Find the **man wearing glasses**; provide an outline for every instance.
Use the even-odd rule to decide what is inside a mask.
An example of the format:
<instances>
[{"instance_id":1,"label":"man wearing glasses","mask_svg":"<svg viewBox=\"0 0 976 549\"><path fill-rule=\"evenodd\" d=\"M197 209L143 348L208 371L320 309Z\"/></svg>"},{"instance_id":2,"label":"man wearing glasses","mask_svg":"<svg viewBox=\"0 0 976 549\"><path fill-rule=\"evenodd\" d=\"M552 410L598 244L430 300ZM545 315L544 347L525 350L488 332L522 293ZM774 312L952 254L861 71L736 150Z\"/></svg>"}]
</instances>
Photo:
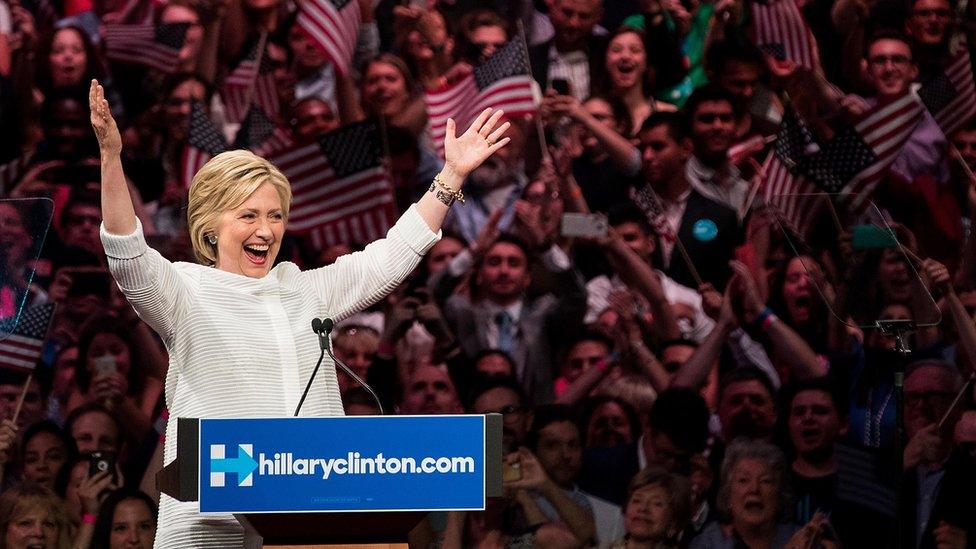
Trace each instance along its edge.
<instances>
[{"instance_id":1,"label":"man wearing glasses","mask_svg":"<svg viewBox=\"0 0 976 549\"><path fill-rule=\"evenodd\" d=\"M904 385L904 424L909 443L905 446L903 466L905 473L902 486L903 538L906 547L968 547L967 540L976 540L976 524L971 518L976 515L976 504L972 498L976 485L976 472L972 471L971 460L960 459L962 454L953 454L952 433L962 411L952 403L962 386L962 379L957 369L948 363L932 360L917 362L909 366Z\"/></svg>"}]
</instances>

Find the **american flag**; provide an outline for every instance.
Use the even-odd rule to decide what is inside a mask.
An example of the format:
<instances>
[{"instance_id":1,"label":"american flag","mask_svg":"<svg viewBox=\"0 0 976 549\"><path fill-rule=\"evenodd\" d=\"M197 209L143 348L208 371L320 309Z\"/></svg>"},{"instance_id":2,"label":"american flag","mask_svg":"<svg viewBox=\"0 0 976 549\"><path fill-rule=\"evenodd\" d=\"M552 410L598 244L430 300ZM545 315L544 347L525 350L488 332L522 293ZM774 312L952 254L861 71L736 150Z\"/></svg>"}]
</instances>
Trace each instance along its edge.
<instances>
[{"instance_id":1,"label":"american flag","mask_svg":"<svg viewBox=\"0 0 976 549\"><path fill-rule=\"evenodd\" d=\"M862 116L856 124L843 128L817 150L812 136L795 113L790 110L785 114L774 150L766 162L765 201L781 212L784 219L801 235L806 233L819 211L823 194L839 194L841 202L848 209L855 212L863 211L886 170L922 119L923 107L914 95L909 93L896 100L875 106Z\"/></svg>"},{"instance_id":2,"label":"american flag","mask_svg":"<svg viewBox=\"0 0 976 549\"><path fill-rule=\"evenodd\" d=\"M113 61L147 66L166 73L174 72L178 65L178 55L184 44L190 23L171 23L155 25L150 24L120 24L106 25L103 36L107 58Z\"/></svg>"},{"instance_id":3,"label":"american flag","mask_svg":"<svg viewBox=\"0 0 976 549\"><path fill-rule=\"evenodd\" d=\"M820 201L815 193L822 192L817 186L803 175L803 167L809 156L815 153L819 149L811 133L802 120L792 108L788 107L784 113L774 146L764 165L765 181L762 189L765 202L789 228L801 235L805 235L819 208Z\"/></svg>"},{"instance_id":4,"label":"american flag","mask_svg":"<svg viewBox=\"0 0 976 549\"><path fill-rule=\"evenodd\" d=\"M659 198L650 186L650 184L646 184L638 190L632 193L632 198L637 205L641 208L653 229L658 236L672 243L676 241L676 236L674 228L669 224L665 216L664 211Z\"/></svg>"},{"instance_id":5,"label":"american flag","mask_svg":"<svg viewBox=\"0 0 976 549\"><path fill-rule=\"evenodd\" d=\"M325 54L340 74L348 74L357 43L357 35L361 20L359 3L355 0L306 0L301 2L296 23Z\"/></svg>"},{"instance_id":6,"label":"american flag","mask_svg":"<svg viewBox=\"0 0 976 549\"><path fill-rule=\"evenodd\" d=\"M192 179L202 166L213 157L229 148L225 138L216 128L199 102L194 102L191 108L189 133L187 142L184 149L181 161L181 182L184 188L189 188Z\"/></svg>"},{"instance_id":7,"label":"american flag","mask_svg":"<svg viewBox=\"0 0 976 549\"><path fill-rule=\"evenodd\" d=\"M896 100L877 104L863 115L857 123L840 131L829 141L823 145L820 153L814 157L807 167L807 172L826 193L843 193L842 199L847 208L855 212L862 211L890 165L901 151L905 143L923 118L924 107L914 94L907 93Z\"/></svg>"},{"instance_id":8,"label":"american flag","mask_svg":"<svg viewBox=\"0 0 976 549\"><path fill-rule=\"evenodd\" d=\"M754 23L755 41L758 47L775 59L793 61L799 66L811 69L818 68L820 63L815 39L796 3L795 0L778 0L758 1L754 0L751 4L751 12Z\"/></svg>"},{"instance_id":9,"label":"american flag","mask_svg":"<svg viewBox=\"0 0 976 549\"><path fill-rule=\"evenodd\" d=\"M242 123L235 137L234 147L240 149L248 149L260 156L265 156L274 151L282 149L291 145L292 141L289 133L285 130L276 126L273 120L257 105L252 105Z\"/></svg>"},{"instance_id":10,"label":"american flag","mask_svg":"<svg viewBox=\"0 0 976 549\"><path fill-rule=\"evenodd\" d=\"M537 109L532 90L533 82L528 64L524 42L517 37L500 48L469 75L441 89L426 92L425 97L432 138L440 156L444 157L444 143L448 118L454 118L460 133L486 108L504 109L508 115L534 114Z\"/></svg>"},{"instance_id":11,"label":"american flag","mask_svg":"<svg viewBox=\"0 0 976 549\"><path fill-rule=\"evenodd\" d=\"M10 317L0 322L0 330L10 335L0 341L0 368L7 368L22 371L32 371L41 356L45 340L55 307L52 302L47 304L28 307L22 311L19 317Z\"/></svg>"},{"instance_id":12,"label":"american flag","mask_svg":"<svg viewBox=\"0 0 976 549\"><path fill-rule=\"evenodd\" d=\"M288 178L292 186L293 198L288 221L289 229L309 235L315 247L322 247L338 243L369 242L384 235L394 221L395 213L392 186L382 160L380 136L375 121L365 121L343 127L324 135L311 144L294 146L274 154L269 158Z\"/></svg>"},{"instance_id":13,"label":"american flag","mask_svg":"<svg viewBox=\"0 0 976 549\"><path fill-rule=\"evenodd\" d=\"M973 74L971 60L966 42L962 40L955 48L956 52L951 58L945 70L937 76L924 83L918 92L923 103L933 116L945 135L949 136L976 115L976 85Z\"/></svg>"},{"instance_id":14,"label":"american flag","mask_svg":"<svg viewBox=\"0 0 976 549\"><path fill-rule=\"evenodd\" d=\"M259 49L260 42L250 52L247 57L238 64L236 68L227 75L221 87L221 94L225 107L225 112L228 122L235 123L241 122L246 115L251 104L259 105L266 114L273 118L277 116L280 106L274 79L266 51L262 54Z\"/></svg>"}]
</instances>

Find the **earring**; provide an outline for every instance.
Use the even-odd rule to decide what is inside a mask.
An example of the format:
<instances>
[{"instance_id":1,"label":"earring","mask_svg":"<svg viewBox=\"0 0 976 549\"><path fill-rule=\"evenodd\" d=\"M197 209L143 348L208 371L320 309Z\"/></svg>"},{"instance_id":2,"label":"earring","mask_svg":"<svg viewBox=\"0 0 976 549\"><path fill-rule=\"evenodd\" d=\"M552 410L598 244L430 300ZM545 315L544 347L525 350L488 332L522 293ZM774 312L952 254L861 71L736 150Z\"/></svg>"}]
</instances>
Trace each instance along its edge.
<instances>
[{"instance_id":1,"label":"earring","mask_svg":"<svg viewBox=\"0 0 976 549\"><path fill-rule=\"evenodd\" d=\"M206 236L208 242L212 245L216 245L217 241L217 239L215 235L211 234Z\"/></svg>"}]
</instances>

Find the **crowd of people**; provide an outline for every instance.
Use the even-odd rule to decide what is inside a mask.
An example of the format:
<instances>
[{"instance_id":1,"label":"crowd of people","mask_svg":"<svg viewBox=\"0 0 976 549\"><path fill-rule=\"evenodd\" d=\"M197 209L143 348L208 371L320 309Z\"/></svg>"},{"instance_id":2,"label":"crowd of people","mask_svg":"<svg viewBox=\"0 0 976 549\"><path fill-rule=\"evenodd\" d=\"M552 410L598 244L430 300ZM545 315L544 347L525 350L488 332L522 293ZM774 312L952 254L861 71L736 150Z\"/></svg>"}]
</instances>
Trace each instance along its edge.
<instances>
[{"instance_id":1,"label":"crowd of people","mask_svg":"<svg viewBox=\"0 0 976 549\"><path fill-rule=\"evenodd\" d=\"M780 123L797 112L818 142L845 131L876 106L942 81L950 98L966 96L965 84L945 85L947 69L976 39L976 3L946 0L355 0L361 22L354 56L342 71L296 21L303 0L25 0L0 4L0 264L0 317L53 303L56 307L34 370L0 369L0 548L151 547L160 497L154 478L164 464L170 349L135 311L112 278L99 230L102 220L100 157L88 105L90 82L97 78L121 131L123 164L136 215L150 245L171 261L196 262L187 229L187 185L182 169L193 109L200 108L230 143L242 122L228 107L225 80L260 45L278 108L267 114L280 134L299 144L368 118L380 120L393 195L401 213L426 192L443 161L430 131L426 93L450 86L513 40L524 42L538 97L537 113L507 117L509 142L467 177L464 204L453 204L440 237L413 273L381 302L339 323L333 334L335 354L375 388L386 410L401 414L501 413L506 474L504 497L490 500L486 511L431 514L412 534L412 545L438 547L654 548L976 547L976 393L970 383L976 363L976 244L971 233L976 207L976 120L955 120L951 130L928 109L885 166L867 208L852 211L842 199L827 200L809 225L797 226L769 194L770 161L785 145ZM185 23L186 33L173 68L148 67L106 57L106 27L139 22L158 25ZM795 3L810 35L784 38L816 44L810 67L757 44L757 5ZM289 232L277 258L311 270L360 252L368 241L321 241ZM380 413L370 393L339 371L338 382L346 415Z\"/></svg>"}]
</instances>

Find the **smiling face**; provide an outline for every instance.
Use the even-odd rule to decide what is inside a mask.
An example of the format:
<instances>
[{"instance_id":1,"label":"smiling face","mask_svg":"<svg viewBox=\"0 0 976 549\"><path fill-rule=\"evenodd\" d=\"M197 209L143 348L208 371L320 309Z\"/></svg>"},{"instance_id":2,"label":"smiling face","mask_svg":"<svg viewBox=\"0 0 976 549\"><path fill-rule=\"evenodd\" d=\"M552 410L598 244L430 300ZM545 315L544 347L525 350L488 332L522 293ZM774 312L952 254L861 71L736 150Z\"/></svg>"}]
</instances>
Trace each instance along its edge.
<instances>
[{"instance_id":1,"label":"smiling face","mask_svg":"<svg viewBox=\"0 0 976 549\"><path fill-rule=\"evenodd\" d=\"M223 212L219 216L214 233L217 239L217 257L216 268L228 272L254 278L262 278L269 272L279 251L285 228L285 223L281 199L275 187L265 182L256 190L239 206Z\"/></svg>"},{"instance_id":2,"label":"smiling face","mask_svg":"<svg viewBox=\"0 0 976 549\"><path fill-rule=\"evenodd\" d=\"M625 90L641 85L647 68L647 57L645 48L640 36L633 32L624 32L613 38L608 47L606 55L606 68L613 88L619 90Z\"/></svg>"},{"instance_id":3,"label":"smiling face","mask_svg":"<svg viewBox=\"0 0 976 549\"><path fill-rule=\"evenodd\" d=\"M148 549L152 547L156 528L155 520L150 509L145 502L139 499L127 499L122 501L116 506L113 518L110 539L110 549Z\"/></svg>"},{"instance_id":4,"label":"smiling face","mask_svg":"<svg viewBox=\"0 0 976 549\"><path fill-rule=\"evenodd\" d=\"M671 509L669 506L668 495L664 488L658 485L648 485L634 491L626 503L624 511L624 523L628 536L637 541L660 541L665 538L673 520Z\"/></svg>"},{"instance_id":5,"label":"smiling face","mask_svg":"<svg viewBox=\"0 0 976 549\"><path fill-rule=\"evenodd\" d=\"M409 93L404 76L396 66L381 61L377 61L369 64L363 76L363 102L370 111L387 116L391 116L402 112L409 99Z\"/></svg>"},{"instance_id":6,"label":"smiling face","mask_svg":"<svg viewBox=\"0 0 976 549\"><path fill-rule=\"evenodd\" d=\"M51 80L54 87L65 87L74 85L80 82L87 68L87 57L83 38L75 28L65 28L56 32L53 38L49 58Z\"/></svg>"},{"instance_id":7,"label":"smiling face","mask_svg":"<svg viewBox=\"0 0 976 549\"><path fill-rule=\"evenodd\" d=\"M507 242L498 242L491 247L486 254L481 268L477 276L479 285L484 289L488 298L493 301L500 304L508 304L518 299L531 281L525 252L517 245Z\"/></svg>"},{"instance_id":8,"label":"smiling face","mask_svg":"<svg viewBox=\"0 0 976 549\"><path fill-rule=\"evenodd\" d=\"M733 522L739 530L748 530L770 526L775 522L778 511L777 492L779 485L774 475L764 463L756 459L744 458L738 461L731 470L729 482L730 486L730 493L731 511Z\"/></svg>"},{"instance_id":9,"label":"smiling face","mask_svg":"<svg viewBox=\"0 0 976 549\"><path fill-rule=\"evenodd\" d=\"M869 48L867 57L862 63L862 67L869 79L874 85L877 96L881 99L892 99L904 94L918 75L918 68L913 59L910 45L901 40L888 38L875 41Z\"/></svg>"},{"instance_id":10,"label":"smiling face","mask_svg":"<svg viewBox=\"0 0 976 549\"><path fill-rule=\"evenodd\" d=\"M736 119L732 104L725 100L716 100L714 101L704 101L699 104L693 113L691 125L691 134L695 147L695 153L702 158L724 158L728 149L734 140Z\"/></svg>"}]
</instances>

